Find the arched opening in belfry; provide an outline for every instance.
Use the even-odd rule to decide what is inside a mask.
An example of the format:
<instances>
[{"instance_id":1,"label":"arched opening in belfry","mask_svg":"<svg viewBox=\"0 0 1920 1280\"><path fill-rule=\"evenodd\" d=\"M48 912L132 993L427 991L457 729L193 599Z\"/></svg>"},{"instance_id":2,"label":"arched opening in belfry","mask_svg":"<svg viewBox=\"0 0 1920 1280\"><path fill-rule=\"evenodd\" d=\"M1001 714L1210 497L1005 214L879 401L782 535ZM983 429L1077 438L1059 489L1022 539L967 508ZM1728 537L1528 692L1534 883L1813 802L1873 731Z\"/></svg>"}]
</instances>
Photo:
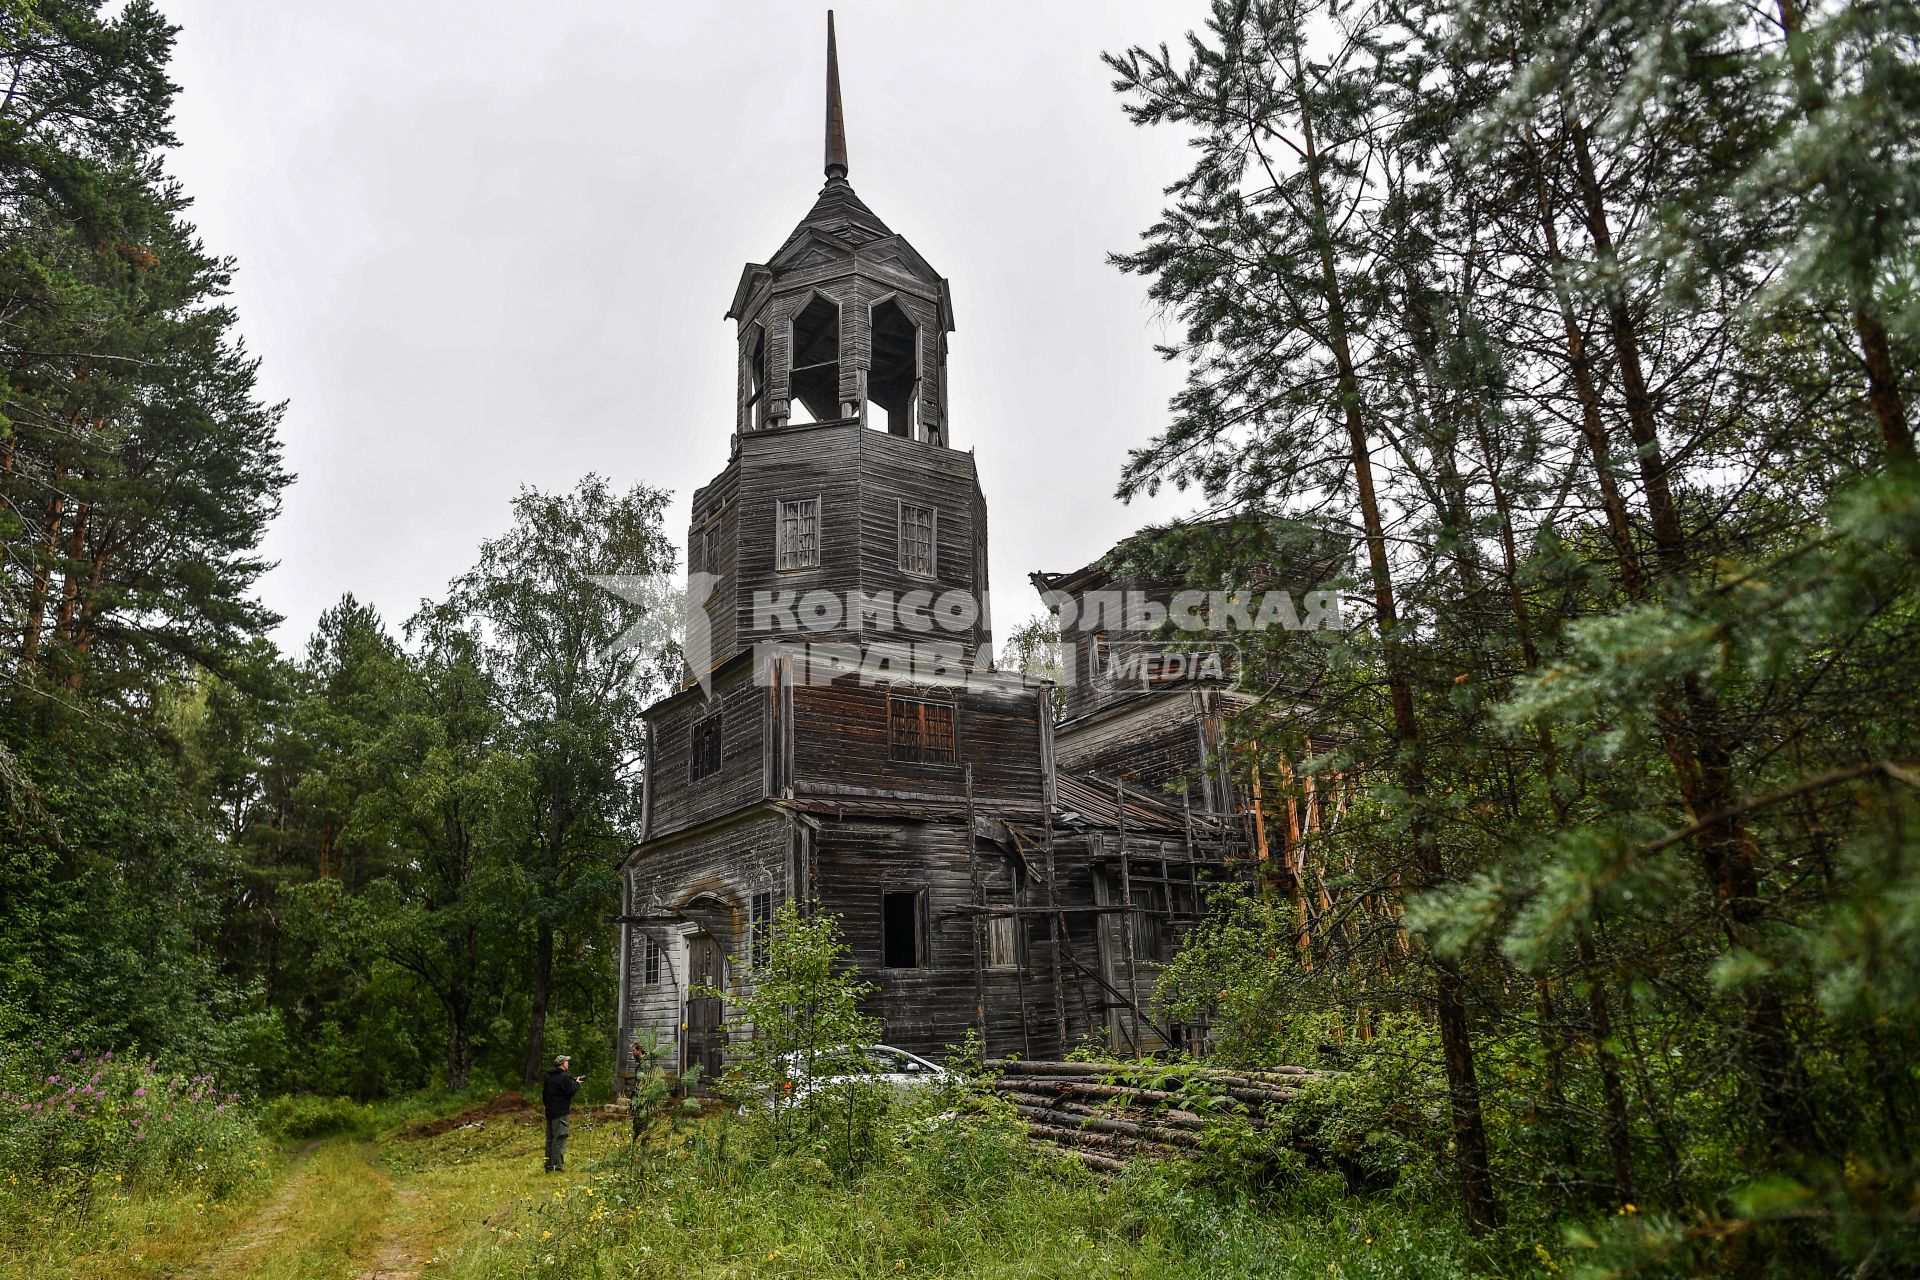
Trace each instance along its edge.
<instances>
[{"instance_id":1,"label":"arched opening in belfry","mask_svg":"<svg viewBox=\"0 0 1920 1280\"><path fill-rule=\"evenodd\" d=\"M839 398L841 341L839 308L831 299L816 293L792 321L792 359L790 382L792 401L790 422L830 422L841 417Z\"/></svg>"},{"instance_id":2,"label":"arched opening in belfry","mask_svg":"<svg viewBox=\"0 0 1920 1280\"><path fill-rule=\"evenodd\" d=\"M884 429L890 434L911 438L918 437L920 382L918 351L918 329L896 300L890 298L876 305L871 312L872 358L867 385L869 402L885 413ZM881 427L881 422L873 421L872 426Z\"/></svg>"},{"instance_id":3,"label":"arched opening in belfry","mask_svg":"<svg viewBox=\"0 0 1920 1280\"><path fill-rule=\"evenodd\" d=\"M767 391L767 363L766 334L763 326L757 323L751 326L745 354L745 368L747 391L745 422L748 430L756 430L766 426Z\"/></svg>"}]
</instances>

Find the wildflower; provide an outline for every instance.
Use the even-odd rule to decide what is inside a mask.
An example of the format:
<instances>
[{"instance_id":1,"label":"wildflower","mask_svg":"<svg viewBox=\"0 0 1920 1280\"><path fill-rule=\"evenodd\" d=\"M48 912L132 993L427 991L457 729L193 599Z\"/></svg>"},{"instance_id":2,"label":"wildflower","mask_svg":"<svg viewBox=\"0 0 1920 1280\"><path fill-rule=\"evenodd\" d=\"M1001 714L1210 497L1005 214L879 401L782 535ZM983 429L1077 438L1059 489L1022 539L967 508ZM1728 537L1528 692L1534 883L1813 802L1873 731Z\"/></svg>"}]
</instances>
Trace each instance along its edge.
<instances>
[{"instance_id":1,"label":"wildflower","mask_svg":"<svg viewBox=\"0 0 1920 1280\"><path fill-rule=\"evenodd\" d=\"M137 1098L142 1098L147 1095L147 1091L143 1086L134 1091L133 1096Z\"/></svg>"},{"instance_id":2,"label":"wildflower","mask_svg":"<svg viewBox=\"0 0 1920 1280\"><path fill-rule=\"evenodd\" d=\"M550 1239L552 1235L552 1230L543 1230L541 1236L542 1240Z\"/></svg>"}]
</instances>

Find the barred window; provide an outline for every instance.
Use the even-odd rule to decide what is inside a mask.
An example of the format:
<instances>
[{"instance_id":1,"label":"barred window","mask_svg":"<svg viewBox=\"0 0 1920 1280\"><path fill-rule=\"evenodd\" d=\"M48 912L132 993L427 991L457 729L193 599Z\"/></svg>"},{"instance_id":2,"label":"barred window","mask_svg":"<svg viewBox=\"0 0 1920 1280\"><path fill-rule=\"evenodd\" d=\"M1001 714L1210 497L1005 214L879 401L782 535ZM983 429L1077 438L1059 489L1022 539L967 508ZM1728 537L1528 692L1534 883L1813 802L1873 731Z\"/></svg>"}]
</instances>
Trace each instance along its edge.
<instances>
[{"instance_id":1,"label":"barred window","mask_svg":"<svg viewBox=\"0 0 1920 1280\"><path fill-rule=\"evenodd\" d=\"M769 959L774 913L774 894L769 889L753 893L750 902L750 966L756 970L763 968Z\"/></svg>"},{"instance_id":2,"label":"barred window","mask_svg":"<svg viewBox=\"0 0 1920 1280\"><path fill-rule=\"evenodd\" d=\"M650 934L644 936L644 984L650 986L659 985L661 978L663 948L658 939Z\"/></svg>"},{"instance_id":3,"label":"barred window","mask_svg":"<svg viewBox=\"0 0 1920 1280\"><path fill-rule=\"evenodd\" d=\"M936 513L934 509L901 502L899 506L898 530L899 548L899 568L905 572L917 575L931 577L936 575Z\"/></svg>"},{"instance_id":4,"label":"barred window","mask_svg":"<svg viewBox=\"0 0 1920 1280\"><path fill-rule=\"evenodd\" d=\"M690 780L697 781L720 772L722 745L722 716L717 712L696 722L691 728L690 761Z\"/></svg>"},{"instance_id":5,"label":"barred window","mask_svg":"<svg viewBox=\"0 0 1920 1280\"><path fill-rule=\"evenodd\" d=\"M819 501L817 497L790 501L783 500L778 503L776 568L781 570L817 567L819 563Z\"/></svg>"},{"instance_id":6,"label":"barred window","mask_svg":"<svg viewBox=\"0 0 1920 1280\"><path fill-rule=\"evenodd\" d=\"M949 765L955 763L955 724L954 707L950 704L889 695L889 755L893 761Z\"/></svg>"}]
</instances>

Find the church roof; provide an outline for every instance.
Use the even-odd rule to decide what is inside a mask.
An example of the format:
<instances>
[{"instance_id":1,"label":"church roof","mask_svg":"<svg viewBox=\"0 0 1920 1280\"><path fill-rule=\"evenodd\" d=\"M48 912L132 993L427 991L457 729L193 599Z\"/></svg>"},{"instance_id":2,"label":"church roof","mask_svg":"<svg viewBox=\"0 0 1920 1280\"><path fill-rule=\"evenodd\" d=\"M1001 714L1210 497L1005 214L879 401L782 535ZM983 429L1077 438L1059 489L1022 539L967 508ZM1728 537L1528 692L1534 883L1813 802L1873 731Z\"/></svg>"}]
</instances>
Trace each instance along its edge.
<instances>
[{"instance_id":1,"label":"church roof","mask_svg":"<svg viewBox=\"0 0 1920 1280\"><path fill-rule=\"evenodd\" d=\"M895 234L858 196L844 178L828 179L815 203L783 245L781 252L803 238L809 230L816 230L857 245Z\"/></svg>"},{"instance_id":2,"label":"church roof","mask_svg":"<svg viewBox=\"0 0 1920 1280\"><path fill-rule=\"evenodd\" d=\"M747 263L726 316L729 320L745 315L756 285L780 272L841 257L851 260L858 258L870 266L891 266L934 287L945 329L953 330L950 293L946 282L905 239L891 230L859 197L847 180L848 153L831 10L828 23L827 98L824 172L827 180L809 211L766 263Z\"/></svg>"}]
</instances>

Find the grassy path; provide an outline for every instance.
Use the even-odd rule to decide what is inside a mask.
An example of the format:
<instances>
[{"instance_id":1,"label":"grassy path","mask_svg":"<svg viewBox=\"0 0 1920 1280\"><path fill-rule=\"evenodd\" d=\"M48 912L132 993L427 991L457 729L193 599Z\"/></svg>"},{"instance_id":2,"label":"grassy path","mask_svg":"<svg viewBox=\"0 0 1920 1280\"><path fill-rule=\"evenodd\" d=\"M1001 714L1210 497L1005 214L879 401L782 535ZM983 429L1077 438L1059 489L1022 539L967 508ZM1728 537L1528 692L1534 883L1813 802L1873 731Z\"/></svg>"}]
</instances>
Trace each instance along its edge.
<instances>
[{"instance_id":1,"label":"grassy path","mask_svg":"<svg viewBox=\"0 0 1920 1280\"><path fill-rule=\"evenodd\" d=\"M189 1190L170 1196L113 1198L87 1219L21 1249L0 1249L0 1280L250 1280L430 1280L457 1275L462 1265L527 1231L526 1223L559 1193L591 1180L579 1171L556 1177L542 1174L543 1132L536 1113L515 1104L444 1132L396 1131L375 1141L341 1137L309 1142L275 1156L253 1193L222 1202L196 1201ZM614 1128L584 1114L577 1117L569 1163L584 1167L614 1136Z\"/></svg>"},{"instance_id":2,"label":"grassy path","mask_svg":"<svg viewBox=\"0 0 1920 1280\"><path fill-rule=\"evenodd\" d=\"M489 1116L439 1135L391 1134L376 1142L337 1139L320 1144L297 1159L280 1193L250 1218L240 1222L192 1268L181 1273L181 1280L422 1280L448 1273L448 1259L490 1240L497 1224L582 1178L577 1173L554 1179L541 1173L543 1129L528 1112ZM599 1132L590 1121L580 1127L585 1148Z\"/></svg>"}]
</instances>

